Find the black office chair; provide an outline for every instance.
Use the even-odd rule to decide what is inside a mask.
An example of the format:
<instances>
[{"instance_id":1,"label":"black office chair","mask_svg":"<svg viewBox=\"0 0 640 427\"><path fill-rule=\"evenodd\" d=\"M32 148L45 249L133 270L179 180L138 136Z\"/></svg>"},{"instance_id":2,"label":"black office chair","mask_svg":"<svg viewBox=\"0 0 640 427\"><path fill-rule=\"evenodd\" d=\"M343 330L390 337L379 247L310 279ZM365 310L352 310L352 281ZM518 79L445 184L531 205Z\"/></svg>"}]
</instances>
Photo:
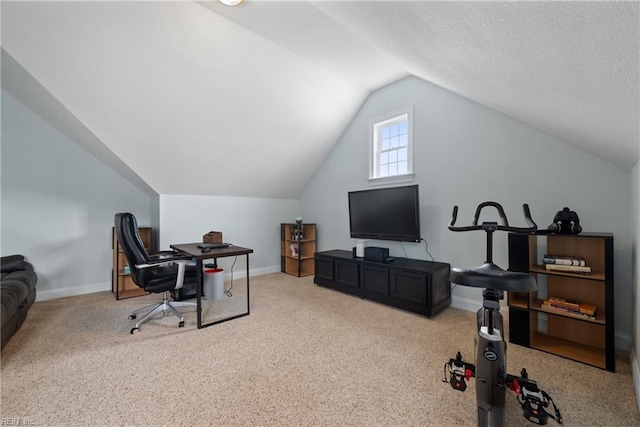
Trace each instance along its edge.
<instances>
[{"instance_id":1,"label":"black office chair","mask_svg":"<svg viewBox=\"0 0 640 427\"><path fill-rule=\"evenodd\" d=\"M184 327L184 319L182 315L176 308L183 306L195 306L196 303L169 301L169 290L180 289L186 282L195 285L196 279L196 272L195 267L186 265L190 259L172 251L164 251L151 254L147 253L139 233L136 218L132 213L116 213L114 222L116 234L130 268L132 278L135 284L146 291L153 293L162 293L164 298L162 302L133 311L129 317L131 320L136 319L138 313L149 310L136 324L130 331L131 335L138 332L140 325L161 312L166 316L167 312L180 318L179 327Z\"/></svg>"}]
</instances>

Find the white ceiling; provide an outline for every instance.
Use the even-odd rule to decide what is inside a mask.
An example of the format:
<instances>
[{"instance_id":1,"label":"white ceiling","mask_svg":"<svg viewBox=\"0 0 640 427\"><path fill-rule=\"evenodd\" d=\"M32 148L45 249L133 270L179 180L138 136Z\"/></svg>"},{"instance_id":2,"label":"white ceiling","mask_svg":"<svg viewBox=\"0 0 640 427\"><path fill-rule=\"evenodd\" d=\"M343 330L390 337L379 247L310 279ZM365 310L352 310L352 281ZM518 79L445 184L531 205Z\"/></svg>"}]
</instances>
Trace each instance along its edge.
<instances>
[{"instance_id":1,"label":"white ceiling","mask_svg":"<svg viewBox=\"0 0 640 427\"><path fill-rule=\"evenodd\" d=\"M2 48L89 130L159 194L204 194L280 198L297 197L371 91L408 75L420 77L533 126L629 170L638 159L640 144L640 8L638 2L402 2L398 1L276 2L249 0L234 9L215 2L2 2Z\"/></svg>"}]
</instances>

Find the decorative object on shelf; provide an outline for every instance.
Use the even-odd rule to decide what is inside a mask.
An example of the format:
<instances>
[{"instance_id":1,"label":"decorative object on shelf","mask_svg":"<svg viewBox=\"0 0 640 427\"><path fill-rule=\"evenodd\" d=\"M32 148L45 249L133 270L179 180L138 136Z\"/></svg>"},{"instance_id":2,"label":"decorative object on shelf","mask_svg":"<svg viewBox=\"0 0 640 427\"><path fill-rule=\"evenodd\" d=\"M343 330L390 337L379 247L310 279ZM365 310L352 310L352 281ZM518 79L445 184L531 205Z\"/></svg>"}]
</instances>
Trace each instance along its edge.
<instances>
[{"instance_id":1,"label":"decorative object on shelf","mask_svg":"<svg viewBox=\"0 0 640 427\"><path fill-rule=\"evenodd\" d=\"M582 230L579 218L576 212L571 210L565 206L562 210L557 212L552 223L548 227L549 231L556 234L579 234Z\"/></svg>"},{"instance_id":2,"label":"decorative object on shelf","mask_svg":"<svg viewBox=\"0 0 640 427\"><path fill-rule=\"evenodd\" d=\"M124 266L123 271L124 274L130 274L130 267L128 264Z\"/></svg>"},{"instance_id":3,"label":"decorative object on shelf","mask_svg":"<svg viewBox=\"0 0 640 427\"><path fill-rule=\"evenodd\" d=\"M222 232L216 231L211 231L203 235L203 243L223 243L223 237Z\"/></svg>"},{"instance_id":4,"label":"decorative object on shelf","mask_svg":"<svg viewBox=\"0 0 640 427\"><path fill-rule=\"evenodd\" d=\"M303 240L304 236L303 225L302 223L303 219L302 217L296 217L295 220L297 226L294 230L294 234L293 239L298 240Z\"/></svg>"},{"instance_id":5,"label":"decorative object on shelf","mask_svg":"<svg viewBox=\"0 0 640 427\"><path fill-rule=\"evenodd\" d=\"M291 256L296 257L298 256L299 252L299 248L297 243L291 243L290 246Z\"/></svg>"}]
</instances>

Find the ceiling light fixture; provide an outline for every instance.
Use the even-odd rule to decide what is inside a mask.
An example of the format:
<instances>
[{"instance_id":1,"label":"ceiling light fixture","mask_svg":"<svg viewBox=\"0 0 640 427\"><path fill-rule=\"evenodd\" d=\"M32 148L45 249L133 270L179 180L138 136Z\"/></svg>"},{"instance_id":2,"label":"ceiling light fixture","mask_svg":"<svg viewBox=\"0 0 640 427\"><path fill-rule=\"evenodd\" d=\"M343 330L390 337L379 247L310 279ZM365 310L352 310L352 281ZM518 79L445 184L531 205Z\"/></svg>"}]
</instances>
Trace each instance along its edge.
<instances>
[{"instance_id":1,"label":"ceiling light fixture","mask_svg":"<svg viewBox=\"0 0 640 427\"><path fill-rule=\"evenodd\" d=\"M236 6L244 2L244 0L217 0L221 3L227 6Z\"/></svg>"}]
</instances>

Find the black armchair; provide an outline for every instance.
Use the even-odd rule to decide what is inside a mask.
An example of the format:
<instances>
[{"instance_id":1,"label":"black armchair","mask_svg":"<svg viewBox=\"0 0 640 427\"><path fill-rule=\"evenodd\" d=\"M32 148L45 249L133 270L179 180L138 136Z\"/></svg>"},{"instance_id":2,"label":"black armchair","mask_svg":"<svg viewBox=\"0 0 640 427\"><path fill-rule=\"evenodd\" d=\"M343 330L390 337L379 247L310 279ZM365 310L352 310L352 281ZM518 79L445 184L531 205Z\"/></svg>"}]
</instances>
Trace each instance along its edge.
<instances>
[{"instance_id":1,"label":"black armchair","mask_svg":"<svg viewBox=\"0 0 640 427\"><path fill-rule=\"evenodd\" d=\"M163 298L162 302L133 311L129 318L132 320L137 318L138 312L149 311L136 324L130 331L132 335L139 331L140 325L161 312L165 317L168 312L180 318L179 327L184 327L184 317L175 307L188 306L195 306L195 303L169 301L169 290L180 289L184 283L191 283L195 285L196 279L196 267L186 266L190 259L180 255L173 251L164 251L151 254L147 253L139 233L136 218L132 213L116 213L114 222L116 234L130 268L132 278L135 284L146 291L153 293L163 293Z\"/></svg>"}]
</instances>

